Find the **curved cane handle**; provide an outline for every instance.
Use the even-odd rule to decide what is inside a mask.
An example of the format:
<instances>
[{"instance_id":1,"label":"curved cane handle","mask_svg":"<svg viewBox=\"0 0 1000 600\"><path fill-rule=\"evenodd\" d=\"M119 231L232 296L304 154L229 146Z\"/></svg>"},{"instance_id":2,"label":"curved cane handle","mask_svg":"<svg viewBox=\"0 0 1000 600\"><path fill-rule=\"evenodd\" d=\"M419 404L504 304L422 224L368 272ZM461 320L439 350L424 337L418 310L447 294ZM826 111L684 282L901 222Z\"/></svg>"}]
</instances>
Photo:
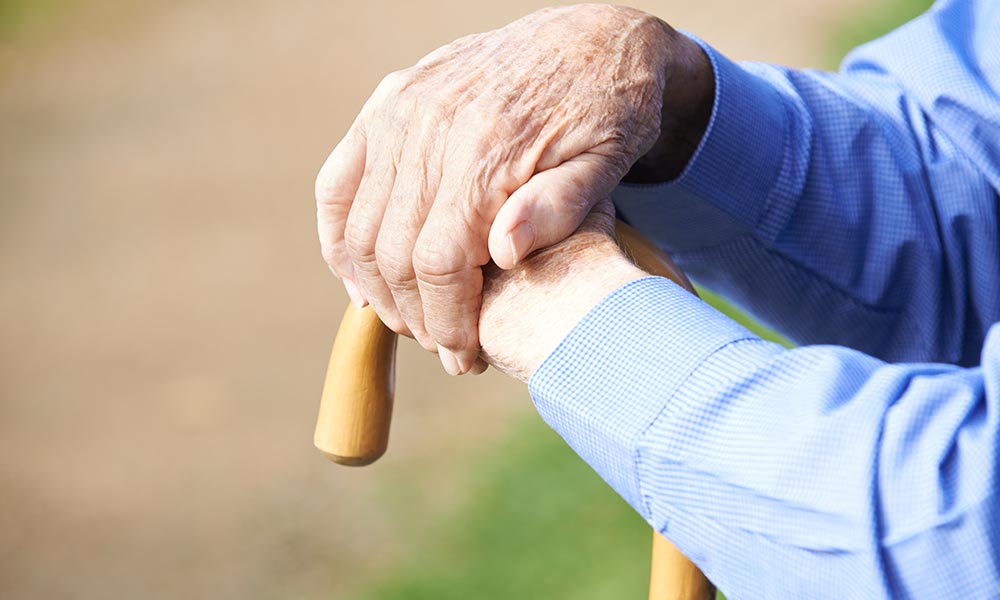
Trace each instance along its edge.
<instances>
[{"instance_id":1,"label":"curved cane handle","mask_svg":"<svg viewBox=\"0 0 1000 600\"><path fill-rule=\"evenodd\" d=\"M331 460L343 465L360 466L372 463L384 453L387 447L394 393L396 334L384 326L370 305L360 309L349 303L340 326L329 362L314 439L315 445ZM707 600L714 597L714 588L697 567L667 540L654 531L649 600ZM616 227L617 242L640 268L652 274L668 278L695 294L694 290L686 277L665 253L628 225L618 221Z\"/></svg>"},{"instance_id":2,"label":"curved cane handle","mask_svg":"<svg viewBox=\"0 0 1000 600\"><path fill-rule=\"evenodd\" d=\"M336 337L329 361L314 438L314 445L335 463L351 466L365 466L376 460L386 451L393 405L397 335L383 324L372 307L368 305L361 309L349 302Z\"/></svg>"}]
</instances>

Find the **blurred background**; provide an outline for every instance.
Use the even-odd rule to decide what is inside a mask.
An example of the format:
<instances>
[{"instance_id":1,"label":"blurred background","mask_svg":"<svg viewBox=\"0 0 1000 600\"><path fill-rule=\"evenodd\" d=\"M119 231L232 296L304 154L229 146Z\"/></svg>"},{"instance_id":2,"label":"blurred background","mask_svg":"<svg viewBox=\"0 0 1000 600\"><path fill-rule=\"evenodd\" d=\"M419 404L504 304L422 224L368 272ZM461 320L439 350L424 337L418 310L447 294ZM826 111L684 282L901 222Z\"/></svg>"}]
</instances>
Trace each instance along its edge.
<instances>
[{"instance_id":1,"label":"blurred background","mask_svg":"<svg viewBox=\"0 0 1000 600\"><path fill-rule=\"evenodd\" d=\"M645 525L536 417L524 386L495 374L452 379L411 341L401 342L393 435L387 456L369 469L336 468L311 447L312 431L328 353L346 297L321 260L315 236L312 190L315 172L380 78L462 34L494 28L552 2L232 0L0 0L0 444L0 598L363 598L645 598L649 535ZM881 33L926 8L927 0L771 0L664 0L633 2L736 57L831 69L850 46Z\"/></svg>"}]
</instances>

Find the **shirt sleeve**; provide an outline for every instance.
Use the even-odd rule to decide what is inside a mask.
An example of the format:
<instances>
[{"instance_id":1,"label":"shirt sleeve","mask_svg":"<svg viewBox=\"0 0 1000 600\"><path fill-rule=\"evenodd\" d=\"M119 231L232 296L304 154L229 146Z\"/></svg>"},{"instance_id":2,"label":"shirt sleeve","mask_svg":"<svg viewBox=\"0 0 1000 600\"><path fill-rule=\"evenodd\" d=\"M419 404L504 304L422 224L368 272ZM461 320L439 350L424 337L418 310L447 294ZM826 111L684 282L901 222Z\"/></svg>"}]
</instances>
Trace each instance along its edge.
<instances>
[{"instance_id":1,"label":"shirt sleeve","mask_svg":"<svg viewBox=\"0 0 1000 600\"><path fill-rule=\"evenodd\" d=\"M698 150L679 179L663 185L620 185L613 196L620 216L662 245L695 281L708 286L799 343L845 345L890 361L928 360L974 366L988 327L1000 318L1000 219L1000 4L991 0L941 0L929 12L892 33L851 53L838 74L759 64L735 64L703 43L715 69L716 95L712 118Z\"/></svg>"},{"instance_id":2,"label":"shirt sleeve","mask_svg":"<svg viewBox=\"0 0 1000 600\"><path fill-rule=\"evenodd\" d=\"M619 288L588 314L531 378L530 391L540 415L637 511L692 559L730 598L976 598L992 596L1000 586L1000 502L997 479L1000 456L1000 324L989 331L979 367L966 369L942 364L890 364L845 347L815 346L789 350L758 338L664 278L649 277Z\"/></svg>"}]
</instances>

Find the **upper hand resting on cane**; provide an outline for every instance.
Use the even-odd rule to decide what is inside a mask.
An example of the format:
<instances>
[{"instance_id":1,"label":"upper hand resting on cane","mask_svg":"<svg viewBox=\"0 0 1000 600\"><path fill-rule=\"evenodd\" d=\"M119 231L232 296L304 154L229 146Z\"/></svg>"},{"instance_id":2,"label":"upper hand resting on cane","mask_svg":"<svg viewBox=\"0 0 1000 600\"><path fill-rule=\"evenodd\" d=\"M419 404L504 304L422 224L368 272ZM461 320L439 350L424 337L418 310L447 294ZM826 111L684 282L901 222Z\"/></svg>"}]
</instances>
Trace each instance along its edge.
<instances>
[{"instance_id":1,"label":"upper hand resting on cane","mask_svg":"<svg viewBox=\"0 0 1000 600\"><path fill-rule=\"evenodd\" d=\"M412 67L391 74L383 80L326 162L317 179L318 222L323 255L356 302L370 302L384 322L395 331L415 337L423 347L438 352L447 371L455 375L473 370L480 347L477 328L483 280L482 267L491 261L508 270L534 251L566 239L641 157L654 157L632 170L640 177L665 179L677 174L695 149L710 114L714 85L708 60L696 44L651 15L623 7L588 5L541 10L498 30L462 38L431 53Z\"/></svg>"}]
</instances>

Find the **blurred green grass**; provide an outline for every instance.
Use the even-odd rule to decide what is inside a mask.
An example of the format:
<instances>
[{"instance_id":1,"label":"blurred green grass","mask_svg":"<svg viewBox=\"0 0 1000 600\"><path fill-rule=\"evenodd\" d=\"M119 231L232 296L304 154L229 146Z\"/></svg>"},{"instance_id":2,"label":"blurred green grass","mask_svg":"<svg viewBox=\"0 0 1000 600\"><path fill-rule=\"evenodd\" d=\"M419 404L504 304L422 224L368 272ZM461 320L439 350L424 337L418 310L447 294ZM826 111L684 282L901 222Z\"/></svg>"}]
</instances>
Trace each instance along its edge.
<instances>
[{"instance_id":1,"label":"blurred green grass","mask_svg":"<svg viewBox=\"0 0 1000 600\"><path fill-rule=\"evenodd\" d=\"M424 548L363 595L370 600L463 600L471 598L483 600L576 598L582 600L622 597L640 598L647 592L649 527L536 417L520 423L490 455L473 462L472 488L464 507L428 533ZM393 490L393 496L408 497L405 490Z\"/></svg>"},{"instance_id":2,"label":"blurred green grass","mask_svg":"<svg viewBox=\"0 0 1000 600\"><path fill-rule=\"evenodd\" d=\"M67 0L0 0L0 40L4 40L21 31L35 24L51 21L56 10L62 8L67 4Z\"/></svg>"},{"instance_id":3,"label":"blurred green grass","mask_svg":"<svg viewBox=\"0 0 1000 600\"><path fill-rule=\"evenodd\" d=\"M78 0L0 0L0 49L9 46L19 53L67 36L92 34L97 29L105 30L112 26L130 23L132 18L148 11L152 0L92 0L85 2Z\"/></svg>"},{"instance_id":4,"label":"blurred green grass","mask_svg":"<svg viewBox=\"0 0 1000 600\"><path fill-rule=\"evenodd\" d=\"M836 65L849 50L865 42L879 37L923 13L933 4L933 0L880 0L867 5L865 12L835 28L830 41L832 65Z\"/></svg>"},{"instance_id":5,"label":"blurred green grass","mask_svg":"<svg viewBox=\"0 0 1000 600\"><path fill-rule=\"evenodd\" d=\"M487 456L470 462L474 484L463 509L432 527L423 551L391 569L362 595L363 600L540 599L574 598L578 600L647 597L650 534L647 526L559 437L535 417L513 426L511 434ZM830 40L830 66L836 65L851 48L879 36L920 14L932 4L931 0L880 0L841 26L833 28ZM698 289L704 300L765 338L790 346L781 336L761 326L708 290Z\"/></svg>"}]
</instances>

